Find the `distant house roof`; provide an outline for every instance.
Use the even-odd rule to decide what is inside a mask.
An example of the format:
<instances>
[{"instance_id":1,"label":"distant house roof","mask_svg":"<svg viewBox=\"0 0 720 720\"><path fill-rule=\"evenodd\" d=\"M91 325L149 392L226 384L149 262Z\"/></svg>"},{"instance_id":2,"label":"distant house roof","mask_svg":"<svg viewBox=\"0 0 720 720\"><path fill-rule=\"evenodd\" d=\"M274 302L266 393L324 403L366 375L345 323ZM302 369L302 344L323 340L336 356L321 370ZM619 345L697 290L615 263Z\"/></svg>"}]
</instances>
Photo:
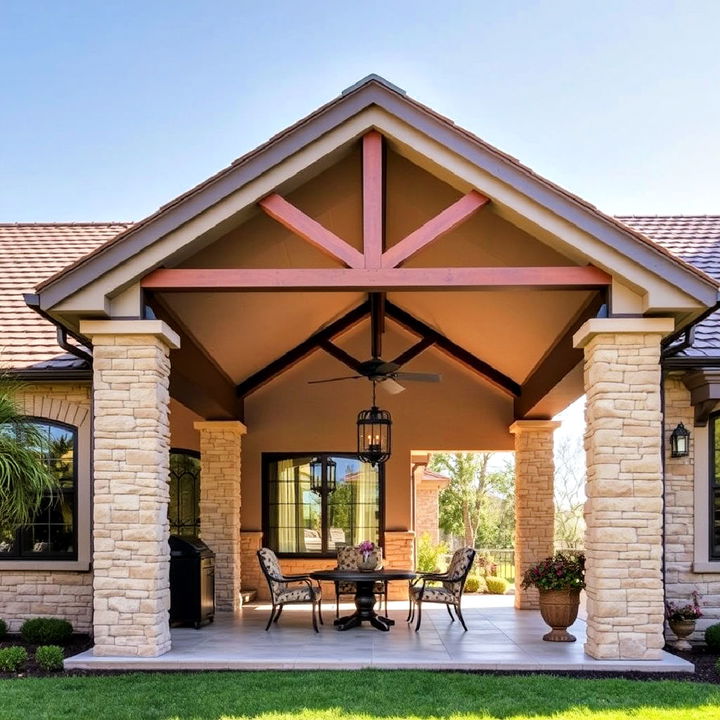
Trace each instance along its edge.
<instances>
[{"instance_id":1,"label":"distant house roof","mask_svg":"<svg viewBox=\"0 0 720 720\"><path fill-rule=\"evenodd\" d=\"M22 370L35 369L68 369L84 365L80 359L61 350L57 345L55 327L26 305L22 293L32 292L37 284L93 250L128 227L131 223L61 223L33 224L0 224L0 367Z\"/></svg>"},{"instance_id":2,"label":"distant house roof","mask_svg":"<svg viewBox=\"0 0 720 720\"><path fill-rule=\"evenodd\" d=\"M82 361L57 347L55 328L26 305L22 293L32 292L35 286L92 252L132 226L129 222L105 223L34 223L0 224L0 366L16 369L68 369L82 367ZM619 216L618 220L660 245L670 252L720 281L720 216ZM682 353L689 357L720 356L720 313L716 313L700 323L696 329L694 346Z\"/></svg>"},{"instance_id":3,"label":"distant house roof","mask_svg":"<svg viewBox=\"0 0 720 720\"><path fill-rule=\"evenodd\" d=\"M714 278L720 281L720 215L701 215L699 216L619 216L619 220L645 235L677 256L698 268ZM716 312L696 325L693 345L679 353L680 357L720 357L720 312Z\"/></svg>"}]
</instances>

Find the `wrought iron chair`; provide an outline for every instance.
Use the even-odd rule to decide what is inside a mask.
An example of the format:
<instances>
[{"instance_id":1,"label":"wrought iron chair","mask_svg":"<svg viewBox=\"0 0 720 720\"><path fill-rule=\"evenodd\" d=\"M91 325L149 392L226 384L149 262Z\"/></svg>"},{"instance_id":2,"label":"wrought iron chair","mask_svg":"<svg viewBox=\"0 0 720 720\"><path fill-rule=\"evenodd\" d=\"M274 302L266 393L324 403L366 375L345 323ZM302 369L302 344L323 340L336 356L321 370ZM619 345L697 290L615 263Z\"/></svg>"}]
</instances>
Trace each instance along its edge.
<instances>
[{"instance_id":1,"label":"wrought iron chair","mask_svg":"<svg viewBox=\"0 0 720 720\"><path fill-rule=\"evenodd\" d=\"M456 550L445 573L419 573L418 577L411 581L409 585L409 596L410 606L407 621L412 623L417 609L417 617L416 632L420 629L422 616L422 602L444 603L452 621L455 619L451 609L452 605L465 631L468 631L462 615L461 602L464 585L473 563L476 553L473 548L466 547ZM429 585L433 582L442 582L442 587Z\"/></svg>"},{"instance_id":2,"label":"wrought iron chair","mask_svg":"<svg viewBox=\"0 0 720 720\"><path fill-rule=\"evenodd\" d=\"M337 570L358 570L359 551L353 546L339 546L337 549ZM336 618L339 617L339 604L341 595L355 595L356 591L356 583L335 581L336 609ZM388 612L387 605L388 585L387 581L376 581L374 588L375 594L384 597L385 614L387 617ZM380 560L379 567L382 567L382 556L380 553ZM379 547L377 552L381 553Z\"/></svg>"},{"instance_id":3,"label":"wrought iron chair","mask_svg":"<svg viewBox=\"0 0 720 720\"><path fill-rule=\"evenodd\" d=\"M321 605L321 588L319 582L313 580L307 575L283 575L276 556L274 552L268 548L262 548L256 552L261 569L267 581L270 590L272 606L271 614L265 629L267 632L273 622L277 623L285 604L312 603L312 622L314 631L319 633L316 617L316 609L321 624L323 624ZM294 587L288 586L295 583Z\"/></svg>"}]
</instances>

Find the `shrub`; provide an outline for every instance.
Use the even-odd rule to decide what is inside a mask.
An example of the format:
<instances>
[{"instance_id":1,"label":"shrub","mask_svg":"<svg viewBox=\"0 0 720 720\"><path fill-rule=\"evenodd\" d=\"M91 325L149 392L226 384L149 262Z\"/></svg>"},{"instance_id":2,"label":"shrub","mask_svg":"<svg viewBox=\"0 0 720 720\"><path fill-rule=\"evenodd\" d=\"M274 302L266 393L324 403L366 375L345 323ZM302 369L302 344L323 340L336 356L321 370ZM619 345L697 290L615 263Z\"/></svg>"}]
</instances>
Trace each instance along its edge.
<instances>
[{"instance_id":1,"label":"shrub","mask_svg":"<svg viewBox=\"0 0 720 720\"><path fill-rule=\"evenodd\" d=\"M716 623L709 626L705 631L705 641L709 649L716 651L720 650L720 623Z\"/></svg>"},{"instance_id":2,"label":"shrub","mask_svg":"<svg viewBox=\"0 0 720 720\"><path fill-rule=\"evenodd\" d=\"M35 658L38 664L43 670L50 671L62 670L64 665L64 654L62 648L56 645L45 645L37 648L35 654Z\"/></svg>"},{"instance_id":3,"label":"shrub","mask_svg":"<svg viewBox=\"0 0 720 720\"><path fill-rule=\"evenodd\" d=\"M478 576L471 575L467 577L464 588L464 591L470 593L475 593L479 591L480 581Z\"/></svg>"},{"instance_id":4,"label":"shrub","mask_svg":"<svg viewBox=\"0 0 720 720\"><path fill-rule=\"evenodd\" d=\"M448 552L447 544L443 543L433 544L429 533L423 533L418 541L417 554L417 570L420 572L434 572L443 571L444 557Z\"/></svg>"},{"instance_id":5,"label":"shrub","mask_svg":"<svg viewBox=\"0 0 720 720\"><path fill-rule=\"evenodd\" d=\"M20 630L21 636L26 642L39 645L44 644L56 644L61 645L69 641L73 631L71 623L65 620L57 618L34 618L25 621Z\"/></svg>"},{"instance_id":6,"label":"shrub","mask_svg":"<svg viewBox=\"0 0 720 720\"><path fill-rule=\"evenodd\" d=\"M16 672L21 669L28 659L28 654L24 647L18 646L11 646L0 649L0 670L7 672Z\"/></svg>"},{"instance_id":7,"label":"shrub","mask_svg":"<svg viewBox=\"0 0 720 720\"><path fill-rule=\"evenodd\" d=\"M0 639L4 638L6 636L7 632L7 624L4 620L0 619Z\"/></svg>"},{"instance_id":8,"label":"shrub","mask_svg":"<svg viewBox=\"0 0 720 720\"><path fill-rule=\"evenodd\" d=\"M503 594L507 591L509 583L503 578L491 576L487 576L485 579L487 586L488 593L493 594Z\"/></svg>"}]
</instances>

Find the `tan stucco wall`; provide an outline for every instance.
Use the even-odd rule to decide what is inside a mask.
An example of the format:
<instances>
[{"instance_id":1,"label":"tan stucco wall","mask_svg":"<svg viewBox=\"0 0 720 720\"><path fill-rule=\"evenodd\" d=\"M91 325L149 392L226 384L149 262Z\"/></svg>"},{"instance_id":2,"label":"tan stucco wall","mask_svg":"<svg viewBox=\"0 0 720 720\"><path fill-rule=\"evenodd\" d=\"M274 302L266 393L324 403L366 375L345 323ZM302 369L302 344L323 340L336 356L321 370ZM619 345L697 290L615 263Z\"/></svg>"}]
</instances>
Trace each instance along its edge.
<instances>
[{"instance_id":1,"label":"tan stucco wall","mask_svg":"<svg viewBox=\"0 0 720 720\"><path fill-rule=\"evenodd\" d=\"M0 614L8 623L11 631L17 631L23 620L33 617L46 616L60 617L69 620L78 632L90 632L92 619L92 574L88 571L90 559L90 453L91 431L90 386L57 383L25 385L19 398L21 408L29 416L62 422L78 428L78 488L77 492L78 510L78 562L36 561L0 561Z\"/></svg>"},{"instance_id":2,"label":"tan stucco wall","mask_svg":"<svg viewBox=\"0 0 720 720\"><path fill-rule=\"evenodd\" d=\"M698 623L694 639L701 641L705 627L720 620L720 562L712 563L707 562L709 499L707 436L708 427L693 427L693 409L690 403L690 394L679 375L672 375L664 380L665 402L665 558L666 598L679 604L688 604L693 590L700 592L704 616ZM670 434L680 421L690 432L690 454L683 458L671 458L670 453ZM712 573L695 571L699 568L712 569ZM674 637L669 630L665 633L668 638Z\"/></svg>"}]
</instances>

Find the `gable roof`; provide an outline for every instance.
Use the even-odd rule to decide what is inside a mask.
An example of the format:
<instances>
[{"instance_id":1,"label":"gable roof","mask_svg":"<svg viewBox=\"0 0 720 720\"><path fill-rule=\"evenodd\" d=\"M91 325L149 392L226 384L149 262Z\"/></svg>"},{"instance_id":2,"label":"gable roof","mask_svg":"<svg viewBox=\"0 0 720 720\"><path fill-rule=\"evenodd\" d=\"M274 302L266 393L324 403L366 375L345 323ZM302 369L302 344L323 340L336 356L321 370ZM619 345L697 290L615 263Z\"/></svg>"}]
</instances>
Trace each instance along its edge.
<instances>
[{"instance_id":1,"label":"gable roof","mask_svg":"<svg viewBox=\"0 0 720 720\"><path fill-rule=\"evenodd\" d=\"M406 95L402 90L376 75L371 75L344 91L341 95L275 136L259 147L236 160L232 164L122 232L86 256L39 284L38 290L41 307L48 310L89 283L143 250L362 111L372 106L377 106L486 171L590 235L611 246L706 305L716 301L718 283L699 269L685 263L632 227L604 214L592 205L537 174L514 158L492 146L433 110Z\"/></svg>"},{"instance_id":2,"label":"gable roof","mask_svg":"<svg viewBox=\"0 0 720 720\"><path fill-rule=\"evenodd\" d=\"M619 220L645 234L677 256L720 281L720 215L701 215L699 216L619 216ZM720 357L720 312L716 312L696 324L694 331L694 340L693 345L677 354L681 357Z\"/></svg>"},{"instance_id":3,"label":"gable roof","mask_svg":"<svg viewBox=\"0 0 720 720\"><path fill-rule=\"evenodd\" d=\"M129 227L130 223L32 223L28 224L0 224L0 366L26 370L69 369L83 367L83 360L64 352L57 344L55 327L25 304L22 293L31 292L36 284L94 250L100 245Z\"/></svg>"}]
</instances>

